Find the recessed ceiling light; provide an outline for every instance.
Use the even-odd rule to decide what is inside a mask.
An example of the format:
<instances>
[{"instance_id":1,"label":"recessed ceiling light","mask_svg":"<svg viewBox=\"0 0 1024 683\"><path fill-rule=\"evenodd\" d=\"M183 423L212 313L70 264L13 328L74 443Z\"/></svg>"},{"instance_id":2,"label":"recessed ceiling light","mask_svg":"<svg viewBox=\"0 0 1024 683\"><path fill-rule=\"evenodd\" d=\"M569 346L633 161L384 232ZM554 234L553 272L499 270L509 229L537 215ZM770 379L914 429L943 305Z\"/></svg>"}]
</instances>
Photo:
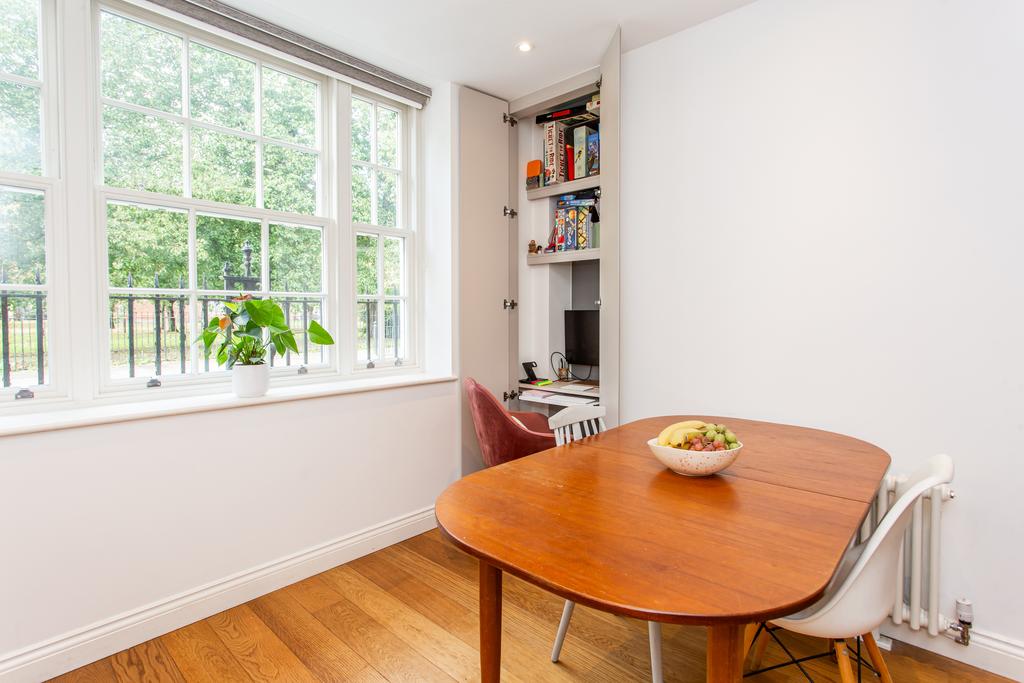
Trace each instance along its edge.
<instances>
[{"instance_id":1,"label":"recessed ceiling light","mask_svg":"<svg viewBox=\"0 0 1024 683\"><path fill-rule=\"evenodd\" d=\"M532 51L533 47L531 43L527 41L520 41L515 47L521 52L527 52Z\"/></svg>"}]
</instances>

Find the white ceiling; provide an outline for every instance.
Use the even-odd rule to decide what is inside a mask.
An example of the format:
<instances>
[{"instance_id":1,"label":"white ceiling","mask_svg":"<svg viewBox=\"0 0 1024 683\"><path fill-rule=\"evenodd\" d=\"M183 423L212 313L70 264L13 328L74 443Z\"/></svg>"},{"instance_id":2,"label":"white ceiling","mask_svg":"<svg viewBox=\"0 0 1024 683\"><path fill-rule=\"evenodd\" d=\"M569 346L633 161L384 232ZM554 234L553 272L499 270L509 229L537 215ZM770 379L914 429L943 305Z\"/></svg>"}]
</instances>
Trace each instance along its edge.
<instances>
[{"instance_id":1,"label":"white ceiling","mask_svg":"<svg viewBox=\"0 0 1024 683\"><path fill-rule=\"evenodd\" d=\"M506 99L516 98L596 66L617 25L622 27L622 50L628 51L750 3L755 0L591 0L587 2L557 3L547 0L520 0L512 3L493 0L267 0L228 0L229 4L328 45L418 81L451 80ZM516 43L525 40L532 42L535 48L527 54L516 51Z\"/></svg>"}]
</instances>

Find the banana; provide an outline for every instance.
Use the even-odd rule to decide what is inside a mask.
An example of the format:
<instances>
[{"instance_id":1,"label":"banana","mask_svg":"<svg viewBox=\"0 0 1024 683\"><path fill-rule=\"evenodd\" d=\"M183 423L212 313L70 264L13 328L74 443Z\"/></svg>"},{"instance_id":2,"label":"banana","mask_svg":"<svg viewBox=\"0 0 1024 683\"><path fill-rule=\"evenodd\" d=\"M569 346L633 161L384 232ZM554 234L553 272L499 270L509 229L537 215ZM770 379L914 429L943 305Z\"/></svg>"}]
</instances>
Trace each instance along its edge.
<instances>
[{"instance_id":1,"label":"banana","mask_svg":"<svg viewBox=\"0 0 1024 683\"><path fill-rule=\"evenodd\" d=\"M669 438L669 446L678 447L691 436L695 434L701 434L698 429L690 427L681 427L672 433Z\"/></svg>"},{"instance_id":2,"label":"banana","mask_svg":"<svg viewBox=\"0 0 1024 683\"><path fill-rule=\"evenodd\" d=\"M658 438L658 445L663 446L669 445L669 437L677 430L681 428L691 428L698 429L705 426L704 422L697 420L689 420L672 424L661 431Z\"/></svg>"}]
</instances>

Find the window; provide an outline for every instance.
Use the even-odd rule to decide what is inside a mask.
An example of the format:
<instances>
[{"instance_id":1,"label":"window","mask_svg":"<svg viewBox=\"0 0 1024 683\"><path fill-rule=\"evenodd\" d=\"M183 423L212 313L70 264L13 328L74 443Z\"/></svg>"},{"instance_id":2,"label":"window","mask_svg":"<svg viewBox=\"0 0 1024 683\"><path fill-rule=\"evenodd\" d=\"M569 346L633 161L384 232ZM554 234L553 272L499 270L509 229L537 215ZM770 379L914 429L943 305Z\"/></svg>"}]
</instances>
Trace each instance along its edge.
<instances>
[{"instance_id":1,"label":"window","mask_svg":"<svg viewBox=\"0 0 1024 683\"><path fill-rule=\"evenodd\" d=\"M225 301L243 292L279 300L294 327L305 327L311 319L327 325L325 234L334 227L321 208L321 81L264 62L260 56L232 50L191 35L103 10L100 14L103 151L102 164L106 226L110 377L115 380L204 374L219 369L192 342ZM302 338L298 354L271 357L274 367L329 365L329 351Z\"/></svg>"},{"instance_id":2,"label":"window","mask_svg":"<svg viewBox=\"0 0 1024 683\"><path fill-rule=\"evenodd\" d=\"M337 344L325 348L298 334L297 349L271 355L273 384L346 378L370 368L414 370L416 238L411 212L410 111L404 104L358 91L313 65L281 56L164 9L152 10L124 0L0 0L0 414L21 413L118 396L122 400L224 391L230 376L194 342L225 301L243 294L277 299L295 330L317 321L332 332ZM351 160L336 156L347 140L352 144ZM92 22L80 21L84 7L91 8Z\"/></svg>"},{"instance_id":3,"label":"window","mask_svg":"<svg viewBox=\"0 0 1024 683\"><path fill-rule=\"evenodd\" d=\"M0 0L0 141L0 246L0 396L20 391L22 396L50 383L50 328L47 313L50 298L47 269L50 235L47 216L55 186L44 140L44 104L46 100L42 43L42 6L38 0Z\"/></svg>"},{"instance_id":4,"label":"window","mask_svg":"<svg viewBox=\"0 0 1024 683\"><path fill-rule=\"evenodd\" d=\"M356 363L369 367L385 364L401 365L409 350L408 319L408 254L413 238L407 215L403 210L405 186L403 179L403 115L399 109L364 97L353 97L351 117L352 189L352 219L355 232L356 320Z\"/></svg>"}]
</instances>

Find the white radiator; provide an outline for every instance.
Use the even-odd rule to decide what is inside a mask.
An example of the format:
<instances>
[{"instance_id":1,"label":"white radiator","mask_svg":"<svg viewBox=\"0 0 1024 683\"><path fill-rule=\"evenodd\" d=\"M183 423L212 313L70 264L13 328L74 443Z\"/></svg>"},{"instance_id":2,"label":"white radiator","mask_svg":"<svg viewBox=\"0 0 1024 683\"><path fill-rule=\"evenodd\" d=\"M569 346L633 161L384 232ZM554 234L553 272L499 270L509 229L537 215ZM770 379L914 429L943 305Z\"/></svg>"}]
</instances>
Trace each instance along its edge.
<instances>
[{"instance_id":1,"label":"white radiator","mask_svg":"<svg viewBox=\"0 0 1024 683\"><path fill-rule=\"evenodd\" d=\"M939 613L940 544L942 504L954 498L954 493L948 485L941 485L926 492L914 502L912 521L905 533L903 547L900 553L899 568L896 578L896 595L890 616L895 624L907 623L911 629L918 630L925 624L930 635L937 635L948 628L952 621ZM875 503L861 527L858 540L862 541L868 538L886 512L907 478L903 476L887 475L878 492ZM927 596L927 602L923 604L923 596Z\"/></svg>"}]
</instances>

